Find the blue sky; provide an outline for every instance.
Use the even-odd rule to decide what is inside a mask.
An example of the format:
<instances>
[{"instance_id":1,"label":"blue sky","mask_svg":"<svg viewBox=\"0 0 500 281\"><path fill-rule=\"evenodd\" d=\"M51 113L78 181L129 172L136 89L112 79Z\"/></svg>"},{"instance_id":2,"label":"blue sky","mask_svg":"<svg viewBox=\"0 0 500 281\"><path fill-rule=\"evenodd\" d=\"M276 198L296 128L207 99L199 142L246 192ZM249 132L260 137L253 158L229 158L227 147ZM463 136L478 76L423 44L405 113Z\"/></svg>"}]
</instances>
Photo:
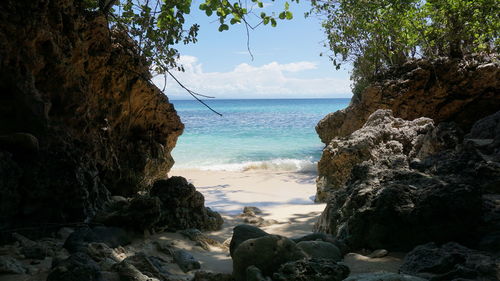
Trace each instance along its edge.
<instances>
[{"instance_id":1,"label":"blue sky","mask_svg":"<svg viewBox=\"0 0 500 281\"><path fill-rule=\"evenodd\" d=\"M327 56L319 56L328 50L322 46L325 36L321 28L320 20L312 17L304 18L304 13L310 9L310 1L302 1L298 4L294 3L289 6L295 17L290 21L279 21L277 27L261 26L250 32L250 47L254 57L253 61L248 53L246 31L243 24L230 26L229 31L220 32L217 30L219 25L214 16L208 17L198 9L199 1L194 0L192 13L187 16L187 23L198 23L200 27L197 44L179 45L178 48L182 56L180 61L186 68L185 73L175 72L176 77L187 86L198 93L211 95L221 99L236 98L329 98L350 97L349 66L336 71ZM173 80L168 79L166 91L171 99L187 99L191 98ZM265 11L269 13L283 7L283 1L276 1L265 7ZM163 87L163 78L153 79L158 86Z\"/></svg>"}]
</instances>

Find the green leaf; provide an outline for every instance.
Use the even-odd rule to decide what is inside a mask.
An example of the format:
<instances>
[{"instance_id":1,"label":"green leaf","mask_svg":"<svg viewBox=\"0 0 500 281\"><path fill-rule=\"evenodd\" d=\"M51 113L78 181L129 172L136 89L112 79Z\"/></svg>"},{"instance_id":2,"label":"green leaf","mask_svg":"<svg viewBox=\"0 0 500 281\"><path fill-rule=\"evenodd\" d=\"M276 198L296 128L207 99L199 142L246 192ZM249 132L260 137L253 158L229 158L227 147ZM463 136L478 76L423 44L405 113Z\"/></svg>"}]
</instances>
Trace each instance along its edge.
<instances>
[{"instance_id":1,"label":"green leaf","mask_svg":"<svg viewBox=\"0 0 500 281\"><path fill-rule=\"evenodd\" d=\"M287 11L286 14L286 19L289 20L293 19L293 14L289 11Z\"/></svg>"},{"instance_id":2,"label":"green leaf","mask_svg":"<svg viewBox=\"0 0 500 281\"><path fill-rule=\"evenodd\" d=\"M226 24L221 24L218 29L219 32L221 32L225 30L228 30L229 28L230 27Z\"/></svg>"}]
</instances>

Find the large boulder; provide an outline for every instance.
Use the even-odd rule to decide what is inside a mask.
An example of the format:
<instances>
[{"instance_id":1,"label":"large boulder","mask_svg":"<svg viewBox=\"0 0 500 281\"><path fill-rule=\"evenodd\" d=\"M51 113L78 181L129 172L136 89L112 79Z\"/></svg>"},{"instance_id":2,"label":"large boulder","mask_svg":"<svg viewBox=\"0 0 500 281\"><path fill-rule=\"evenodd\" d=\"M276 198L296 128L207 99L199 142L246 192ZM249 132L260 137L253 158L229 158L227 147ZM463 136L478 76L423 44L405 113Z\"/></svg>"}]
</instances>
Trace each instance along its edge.
<instances>
[{"instance_id":1,"label":"large boulder","mask_svg":"<svg viewBox=\"0 0 500 281\"><path fill-rule=\"evenodd\" d=\"M294 242L288 238L277 235L269 235L258 238L249 239L240 244L233 253L233 276L238 281L242 281L246 280L246 276L247 268L252 265L258 268L264 276L270 276L279 269L280 265L284 263L297 260L305 257L304 253L300 250Z\"/></svg>"},{"instance_id":2,"label":"large boulder","mask_svg":"<svg viewBox=\"0 0 500 281\"><path fill-rule=\"evenodd\" d=\"M230 254L233 258L233 254L240 244L249 239L257 238L269 235L268 233L255 226L244 224L234 226L233 233L230 244Z\"/></svg>"},{"instance_id":3,"label":"large boulder","mask_svg":"<svg viewBox=\"0 0 500 281\"><path fill-rule=\"evenodd\" d=\"M202 194L196 190L192 184L188 183L185 178L175 176L165 180L159 180L154 183L150 191L150 195L158 197L160 199L162 207L162 213L157 226L173 231L191 228L195 228L203 230L219 230L223 223L223 219L219 214L204 206L204 198Z\"/></svg>"},{"instance_id":4,"label":"large boulder","mask_svg":"<svg viewBox=\"0 0 500 281\"><path fill-rule=\"evenodd\" d=\"M402 273L414 275L427 279L435 281L443 280L500 280L500 259L492 257L483 253L469 249L457 243L450 242L440 247L433 243L418 246L406 255L404 262L400 269Z\"/></svg>"},{"instance_id":5,"label":"large boulder","mask_svg":"<svg viewBox=\"0 0 500 281\"><path fill-rule=\"evenodd\" d=\"M417 245L431 241L439 242L456 241L470 245L477 244L483 231L495 231L490 227L483 227L493 223L485 220L484 213L485 192L494 191L500 181L500 166L493 156L495 149L484 149L488 142L462 140L463 134L455 125L442 123L435 128L427 118L408 121L392 117L390 111L380 110L371 115L365 126L348 137L332 141L338 146L334 149L330 146L324 150L332 149L332 160L341 163L343 159L348 159L349 166L339 168L343 173L331 169L339 177L334 180L343 182L327 193L328 203L315 228L318 231L329 233L346 242L353 248L363 248L397 250L409 250ZM492 216L491 220L498 220L498 216ZM491 235L492 239L497 239L499 235Z\"/></svg>"}]
</instances>

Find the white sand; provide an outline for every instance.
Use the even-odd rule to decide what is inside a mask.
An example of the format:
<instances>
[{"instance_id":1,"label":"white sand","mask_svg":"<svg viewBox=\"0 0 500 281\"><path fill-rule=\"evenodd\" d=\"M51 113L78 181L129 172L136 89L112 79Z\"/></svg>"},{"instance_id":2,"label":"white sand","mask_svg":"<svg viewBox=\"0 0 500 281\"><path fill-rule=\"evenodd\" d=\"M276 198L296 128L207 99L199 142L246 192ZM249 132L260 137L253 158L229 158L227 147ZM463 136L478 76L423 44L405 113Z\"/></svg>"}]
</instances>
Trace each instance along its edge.
<instances>
[{"instance_id":1,"label":"white sand","mask_svg":"<svg viewBox=\"0 0 500 281\"><path fill-rule=\"evenodd\" d=\"M182 176L195 185L196 189L205 196L205 205L220 213L225 220L222 230L206 233L210 237L222 243L232 237L232 230L235 225L243 223L243 219L238 217L245 206L254 206L260 208L263 212L262 217L267 220L275 219L278 223L260 228L266 232L291 237L298 236L310 233L317 218L325 208L325 204L314 204L314 197L316 190L314 174L268 171L250 171L242 172L224 171L172 170L168 176ZM150 238L150 242L159 239L175 242L175 248L185 249L201 262L201 270L230 273L232 272L232 261L227 250L213 246L210 251L204 250L194 242L188 240L178 233L161 233ZM170 270L175 274L181 274L174 264Z\"/></svg>"}]
</instances>

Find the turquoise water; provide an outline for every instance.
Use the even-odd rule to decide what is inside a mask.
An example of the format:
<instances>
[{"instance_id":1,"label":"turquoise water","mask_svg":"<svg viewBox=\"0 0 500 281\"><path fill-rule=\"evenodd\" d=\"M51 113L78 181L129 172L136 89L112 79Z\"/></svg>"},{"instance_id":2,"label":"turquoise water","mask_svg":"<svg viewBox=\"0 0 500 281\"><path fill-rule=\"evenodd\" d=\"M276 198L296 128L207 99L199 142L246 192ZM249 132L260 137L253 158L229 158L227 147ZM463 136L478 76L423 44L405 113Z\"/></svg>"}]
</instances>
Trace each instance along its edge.
<instances>
[{"instance_id":1,"label":"turquoise water","mask_svg":"<svg viewBox=\"0 0 500 281\"><path fill-rule=\"evenodd\" d=\"M315 126L326 114L346 107L349 103L350 99L257 99L253 100L209 100L205 102L224 116L218 116L196 101L192 100L176 100L172 101L185 126L184 134L179 137L177 144L172 153L176 163L173 168L186 168L224 170L239 170L258 169L308 171L314 170L321 154L323 146L315 131Z\"/></svg>"}]
</instances>

